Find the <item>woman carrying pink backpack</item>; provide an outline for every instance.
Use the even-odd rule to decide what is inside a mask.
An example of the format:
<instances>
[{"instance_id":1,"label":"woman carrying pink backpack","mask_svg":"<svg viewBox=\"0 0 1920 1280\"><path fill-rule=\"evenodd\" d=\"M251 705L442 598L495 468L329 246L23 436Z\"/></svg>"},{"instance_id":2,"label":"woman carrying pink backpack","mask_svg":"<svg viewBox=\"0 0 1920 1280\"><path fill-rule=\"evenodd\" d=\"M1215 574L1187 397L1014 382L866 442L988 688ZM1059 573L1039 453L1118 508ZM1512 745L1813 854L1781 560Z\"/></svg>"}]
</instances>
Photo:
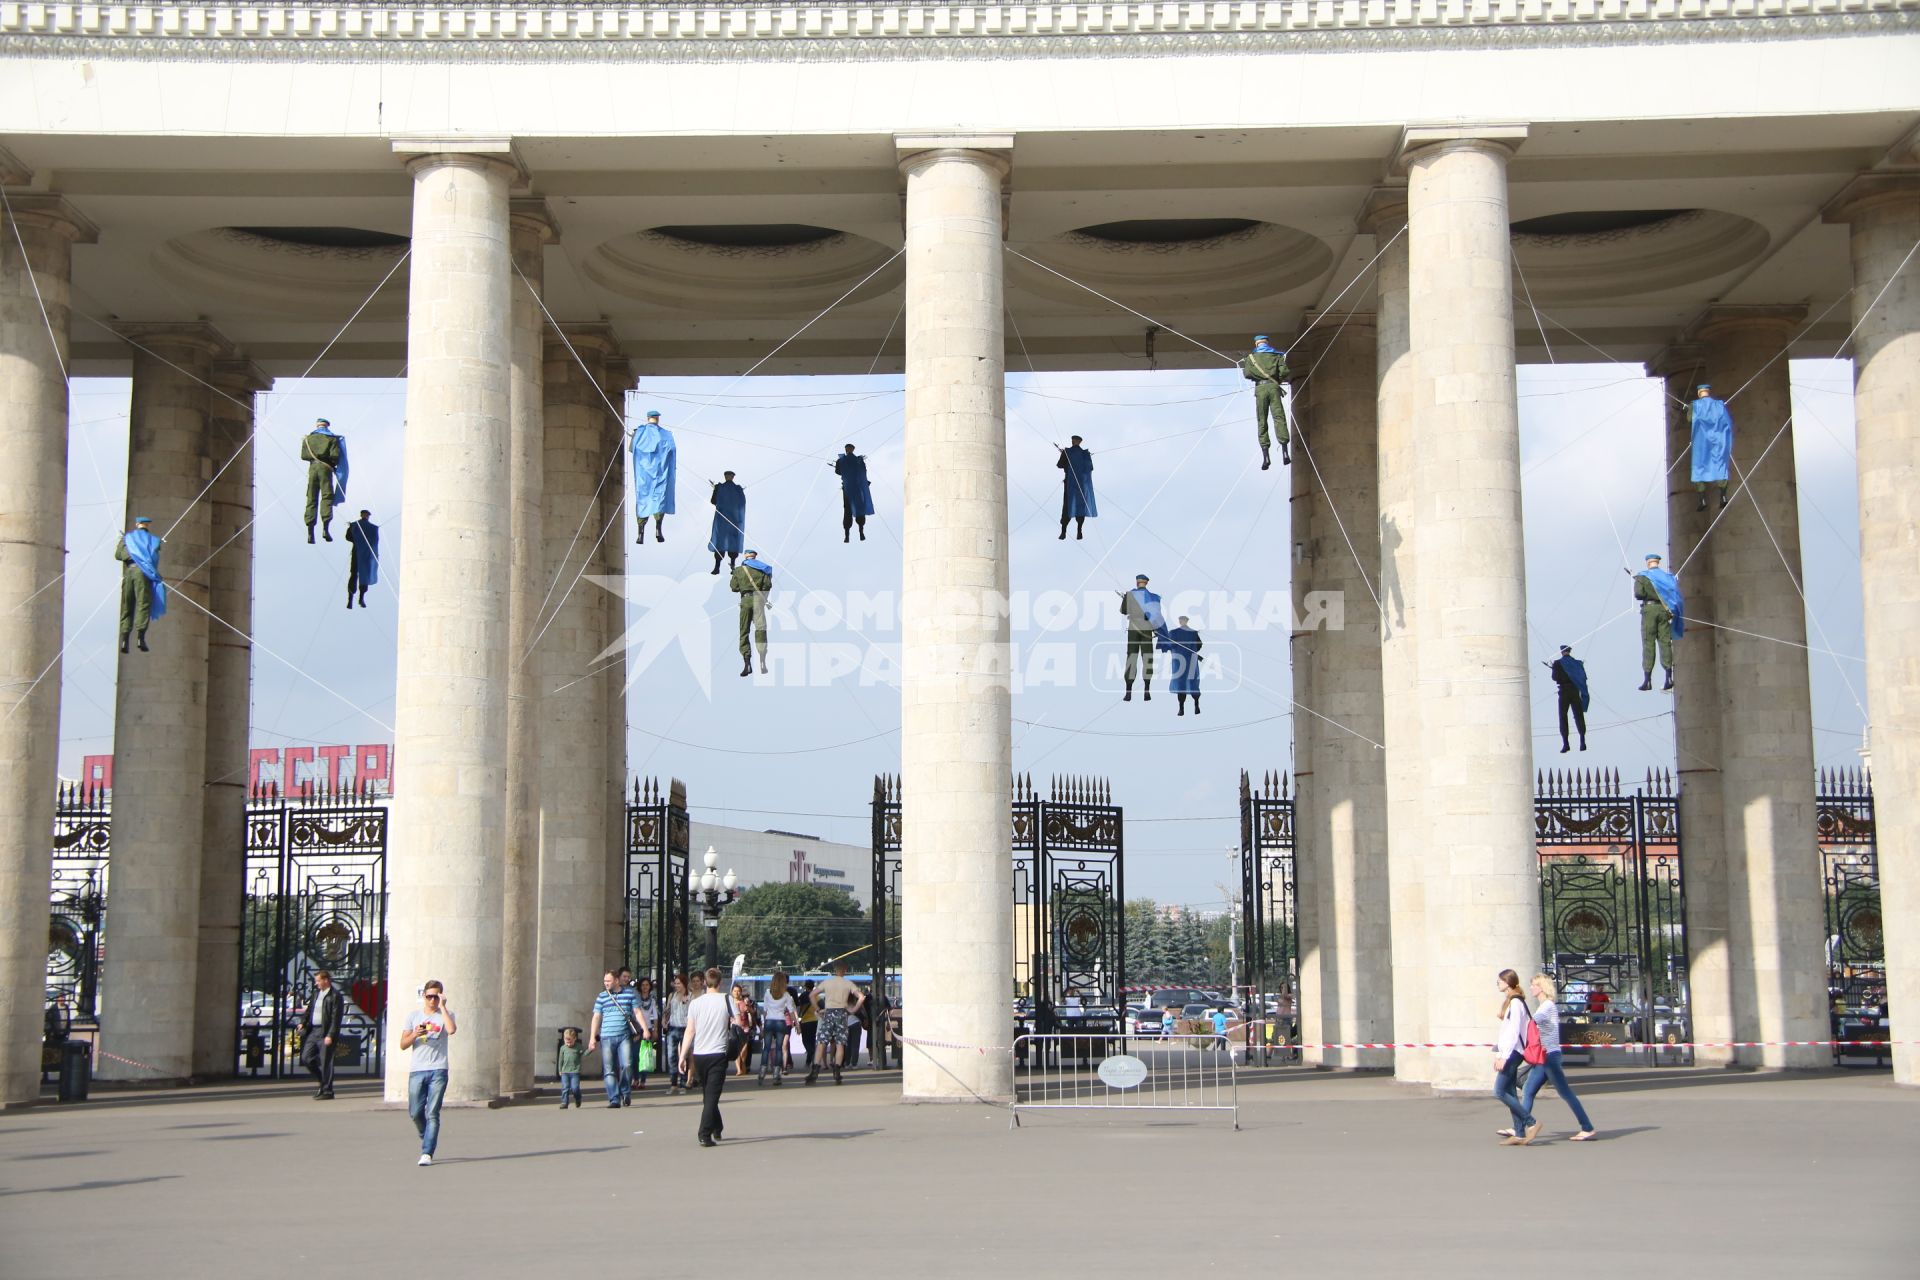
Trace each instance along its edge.
<instances>
[{"instance_id":1,"label":"woman carrying pink backpack","mask_svg":"<svg viewBox=\"0 0 1920 1280\"><path fill-rule=\"evenodd\" d=\"M1505 1145L1529 1145L1538 1134L1540 1126L1518 1094L1517 1081L1521 1063L1528 1061L1544 1061L1537 1030L1520 987L1517 973L1510 969L1499 972L1498 983L1504 998L1500 1012L1501 1029L1495 1051L1497 1067L1493 1095L1509 1108L1513 1121L1512 1130L1503 1130ZM1530 1059L1527 1055L1530 1048L1538 1057Z\"/></svg>"}]
</instances>

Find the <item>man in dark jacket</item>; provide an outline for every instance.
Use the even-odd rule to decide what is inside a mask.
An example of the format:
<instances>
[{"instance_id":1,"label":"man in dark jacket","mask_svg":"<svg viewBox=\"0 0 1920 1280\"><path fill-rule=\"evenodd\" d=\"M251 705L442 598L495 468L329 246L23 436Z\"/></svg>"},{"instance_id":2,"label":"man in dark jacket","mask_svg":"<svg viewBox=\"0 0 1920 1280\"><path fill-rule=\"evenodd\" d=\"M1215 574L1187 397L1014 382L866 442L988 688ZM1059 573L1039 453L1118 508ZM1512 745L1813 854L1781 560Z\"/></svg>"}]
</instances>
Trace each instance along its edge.
<instances>
[{"instance_id":1,"label":"man in dark jacket","mask_svg":"<svg viewBox=\"0 0 1920 1280\"><path fill-rule=\"evenodd\" d=\"M315 995L305 1013L304 1036L301 1055L302 1063L315 1078L317 1085L315 1100L333 1100L334 1045L341 1028L344 998L333 986L330 971L320 970L315 975Z\"/></svg>"}]
</instances>

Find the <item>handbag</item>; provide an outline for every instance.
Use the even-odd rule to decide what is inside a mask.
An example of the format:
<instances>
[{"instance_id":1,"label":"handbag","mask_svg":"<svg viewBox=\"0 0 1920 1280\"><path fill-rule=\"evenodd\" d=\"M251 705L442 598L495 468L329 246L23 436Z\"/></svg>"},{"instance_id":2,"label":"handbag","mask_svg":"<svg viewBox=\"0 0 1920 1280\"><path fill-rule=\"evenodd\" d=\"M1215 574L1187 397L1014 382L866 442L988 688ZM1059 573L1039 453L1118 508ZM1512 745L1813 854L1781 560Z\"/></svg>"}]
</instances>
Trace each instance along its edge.
<instances>
[{"instance_id":1,"label":"handbag","mask_svg":"<svg viewBox=\"0 0 1920 1280\"><path fill-rule=\"evenodd\" d=\"M652 1073L656 1070L656 1051L653 1041L641 1038L635 1045L634 1058L634 1072L642 1076Z\"/></svg>"}]
</instances>

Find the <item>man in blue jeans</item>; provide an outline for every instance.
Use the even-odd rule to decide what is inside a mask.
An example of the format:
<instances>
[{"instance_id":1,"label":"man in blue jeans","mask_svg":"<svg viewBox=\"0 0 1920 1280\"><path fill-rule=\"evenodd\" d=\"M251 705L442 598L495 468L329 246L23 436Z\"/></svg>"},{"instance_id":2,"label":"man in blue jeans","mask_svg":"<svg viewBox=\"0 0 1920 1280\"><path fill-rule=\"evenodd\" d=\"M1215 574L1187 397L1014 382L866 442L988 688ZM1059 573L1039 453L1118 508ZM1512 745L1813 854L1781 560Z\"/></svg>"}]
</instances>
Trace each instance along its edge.
<instances>
[{"instance_id":1,"label":"man in blue jeans","mask_svg":"<svg viewBox=\"0 0 1920 1280\"><path fill-rule=\"evenodd\" d=\"M603 974L603 992L596 997L590 1026L589 1051L599 1047L609 1108L617 1108L629 1105L632 1086L633 1040L636 1031L644 1032L644 1028L636 1027L636 992L621 983L615 971Z\"/></svg>"},{"instance_id":2,"label":"man in blue jeans","mask_svg":"<svg viewBox=\"0 0 1920 1280\"><path fill-rule=\"evenodd\" d=\"M400 1034L400 1048L413 1050L408 1088L409 1113L419 1133L421 1144L420 1166L430 1166L436 1149L442 1105L448 1082L448 1037L457 1031L455 1019L445 1002L443 983L430 979L422 988L422 1006L407 1017Z\"/></svg>"}]
</instances>

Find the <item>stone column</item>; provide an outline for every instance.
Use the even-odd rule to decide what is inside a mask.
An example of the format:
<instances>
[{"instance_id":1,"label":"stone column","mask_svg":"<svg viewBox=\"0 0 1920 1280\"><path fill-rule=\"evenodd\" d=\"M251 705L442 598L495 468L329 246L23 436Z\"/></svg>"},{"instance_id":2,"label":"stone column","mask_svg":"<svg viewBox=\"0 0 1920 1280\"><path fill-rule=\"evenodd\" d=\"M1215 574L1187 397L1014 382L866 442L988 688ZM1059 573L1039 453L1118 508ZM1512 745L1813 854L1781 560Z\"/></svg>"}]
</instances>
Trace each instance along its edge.
<instances>
[{"instance_id":1,"label":"stone column","mask_svg":"<svg viewBox=\"0 0 1920 1280\"><path fill-rule=\"evenodd\" d=\"M1312 715L1296 714L1292 720L1295 812L1294 831L1294 942L1297 958L1297 988L1294 995L1303 1064L1317 1068L1327 1064L1321 1046L1326 1040L1323 966L1326 960L1322 934L1322 907L1327 851L1312 813L1319 801L1315 779L1319 722ZM1311 540L1314 489L1304 453L1286 473L1289 486L1293 569L1289 580L1293 616L1300 617L1311 576L1304 559ZM1290 633L1291 697L1296 706L1319 706L1315 681L1320 669L1313 659L1315 635L1298 627ZM1296 421L1300 409L1295 393Z\"/></svg>"},{"instance_id":2,"label":"stone column","mask_svg":"<svg viewBox=\"0 0 1920 1280\"><path fill-rule=\"evenodd\" d=\"M0 454L9 459L9 480L0 489L0 596L11 602L0 614L0 1108L30 1104L38 1098L54 798L56 790L63 619L69 395L64 371L69 347L71 245L96 240L94 225L59 196L9 191L13 225L0 229ZM0 151L0 183L26 180Z\"/></svg>"},{"instance_id":3,"label":"stone column","mask_svg":"<svg viewBox=\"0 0 1920 1280\"><path fill-rule=\"evenodd\" d=\"M1783 350L1805 321L1804 306L1712 307L1689 335L1705 348L1707 378L1729 402L1735 423L1731 478L1738 493L1724 510L1709 485L1709 511L1682 511L1690 531L1711 547L1711 612L1689 610L1702 622L1715 624L1713 647L1721 714L1720 758L1727 875L1728 937L1735 1039L1765 1041L1820 1040L1829 1034L1821 865L1815 827L1815 782L1804 604L1788 366ZM1831 1052L1824 1048L1739 1050L1735 1062L1777 1068L1831 1065ZM1683 594L1700 575L1695 564L1680 573Z\"/></svg>"},{"instance_id":4,"label":"stone column","mask_svg":"<svg viewBox=\"0 0 1920 1280\"><path fill-rule=\"evenodd\" d=\"M1408 254L1405 230L1406 194L1403 188L1383 187L1371 192L1359 225L1374 238L1378 255L1376 282L1377 474L1382 710L1387 855L1393 968L1393 1039L1400 1042L1426 1042L1428 1025L1423 874L1428 836L1425 826L1426 759L1420 735L1414 592L1418 582L1413 540L1414 386L1408 315ZM1394 1052L1395 1077L1405 1084L1430 1082L1429 1050L1401 1049Z\"/></svg>"},{"instance_id":5,"label":"stone column","mask_svg":"<svg viewBox=\"0 0 1920 1280\"><path fill-rule=\"evenodd\" d=\"M902 687L902 874L904 901L903 970L915 976L908 1035L986 1050L926 1047L906 1055L902 1090L908 1099L934 1101L1008 1100L1012 1093L1010 1056L1000 1050L1012 1034L1011 781L1007 515L1003 306L1003 188L1010 166L1012 137L897 138L906 188L906 456L902 527L904 581L912 588L903 608Z\"/></svg>"},{"instance_id":6,"label":"stone column","mask_svg":"<svg viewBox=\"0 0 1920 1280\"><path fill-rule=\"evenodd\" d=\"M216 361L209 400L209 456L215 473L209 494L210 530L208 651L198 959L193 1074L201 1078L221 1078L237 1072L240 936L244 906L245 816L251 700L252 562L256 449L253 443L255 392L269 388L273 381L245 359Z\"/></svg>"},{"instance_id":7,"label":"stone column","mask_svg":"<svg viewBox=\"0 0 1920 1280\"><path fill-rule=\"evenodd\" d=\"M628 676L625 651L600 659L607 739L605 794L610 797L606 810L607 926L606 963L616 966L633 961L626 953L625 920L627 889L625 798L628 792L626 696ZM621 519L629 464L625 460L624 394L634 386L631 362L614 353L606 361L601 398L596 403L601 431L599 469L607 475L590 537L603 531L598 572L616 580L626 573L625 522ZM601 646L597 654L618 642L626 631L624 597L583 584L598 597Z\"/></svg>"},{"instance_id":8,"label":"stone column","mask_svg":"<svg viewBox=\"0 0 1920 1280\"><path fill-rule=\"evenodd\" d=\"M1720 764L1722 757L1721 718L1715 631L1705 626L1690 629L1675 650L1674 722L1679 785L1678 800L1688 959L1688 1000L1692 1040L1722 1042L1736 1039L1729 946L1727 850ZM1691 414L1687 406L1693 388L1706 372L1706 350L1694 343L1667 347L1647 368L1664 379L1670 566L1688 565L1684 587L1688 613L1705 619L1715 616L1713 559L1714 540L1701 541L1708 523L1694 512L1697 501L1690 478ZM1702 1066L1728 1066L1734 1061L1732 1049L1697 1049L1694 1060ZM1622 578L1622 608L1632 598Z\"/></svg>"},{"instance_id":9,"label":"stone column","mask_svg":"<svg viewBox=\"0 0 1920 1280\"><path fill-rule=\"evenodd\" d=\"M1920 646L1920 557L1916 556L1914 530L1920 527L1920 265L1907 259L1920 234L1920 168L1861 176L1827 207L1826 219L1851 225L1853 349L1856 372L1855 406L1868 701L1889 1006L1895 1019L1893 1061L1896 1082L1920 1086L1920 965L1920 748Z\"/></svg>"},{"instance_id":10,"label":"stone column","mask_svg":"<svg viewBox=\"0 0 1920 1280\"><path fill-rule=\"evenodd\" d=\"M507 806L499 1005L501 1013L500 1094L511 1095L532 1091L536 1065L536 995L539 865L540 694L536 669L526 654L539 625L537 614L550 578L545 572L542 531L544 442L542 418L544 250L558 232L542 200L529 198L510 202L510 243L515 274L511 282L509 413L512 564L509 603Z\"/></svg>"},{"instance_id":11,"label":"stone column","mask_svg":"<svg viewBox=\"0 0 1920 1280\"><path fill-rule=\"evenodd\" d=\"M606 410L598 390L615 339L606 324L568 325L560 332L548 330L544 345L544 487L542 524L544 581L555 586L540 623L546 628L528 661L537 672L542 722L538 792L541 807L536 1025L543 1029L579 1023L581 1011L597 991L605 963L608 811L615 799L606 786L607 708L601 678L590 673L601 650L605 592L586 582L562 595L591 554L599 507L595 496L604 466L602 425ZM584 517L590 531L574 539Z\"/></svg>"},{"instance_id":12,"label":"stone column","mask_svg":"<svg viewBox=\"0 0 1920 1280\"><path fill-rule=\"evenodd\" d=\"M395 141L414 179L398 651L388 932L390 940L386 1097L404 1100L410 1055L399 1048L403 1018L417 1006L416 992L428 978L442 981L459 1029L450 1041L450 1102L490 1101L498 1095L502 1010L498 1008L506 809L511 535L511 384L509 187L518 170L505 139Z\"/></svg>"},{"instance_id":13,"label":"stone column","mask_svg":"<svg viewBox=\"0 0 1920 1280\"><path fill-rule=\"evenodd\" d=\"M1504 967L1525 973L1540 960L1539 886L1534 824L1525 587L1506 176L1507 159L1526 135L1520 125L1408 129L1402 151L1408 175L1409 326L1414 385L1415 467L1409 479L1410 524L1422 573L1416 589L1419 717L1429 779L1425 800L1429 1036L1443 1042L1484 1042L1498 1005L1494 977ZM1431 1059L1431 1086L1441 1092L1483 1092L1487 1087L1487 1055L1481 1051L1438 1051Z\"/></svg>"},{"instance_id":14,"label":"stone column","mask_svg":"<svg viewBox=\"0 0 1920 1280\"><path fill-rule=\"evenodd\" d=\"M122 325L118 331L134 343L125 528L143 514L165 541L159 565L169 593L167 613L147 634L151 651L119 655L115 707L112 866L108 905L108 954L103 974L102 1049L140 1066L102 1056L95 1065L102 1078L148 1081L189 1078L193 1071L207 744L209 605L213 465L209 449L213 363L229 346L209 325L199 322Z\"/></svg>"},{"instance_id":15,"label":"stone column","mask_svg":"<svg viewBox=\"0 0 1920 1280\"><path fill-rule=\"evenodd\" d=\"M1302 373L1296 382L1295 484L1309 490L1309 501L1295 505L1296 589L1302 640L1295 648L1296 680L1303 651L1311 667L1311 698L1297 700L1320 714L1295 717L1295 734L1312 743L1311 777L1302 775L1301 812L1295 830L1317 849L1322 1039L1335 1043L1380 1042L1392 1039L1393 987L1383 749L1380 609L1375 603L1380 563L1377 491L1377 346L1374 315L1344 314L1319 317L1309 336L1289 350L1289 365ZM1381 1069L1391 1065L1391 1051L1327 1050L1321 1061L1329 1067Z\"/></svg>"}]
</instances>

